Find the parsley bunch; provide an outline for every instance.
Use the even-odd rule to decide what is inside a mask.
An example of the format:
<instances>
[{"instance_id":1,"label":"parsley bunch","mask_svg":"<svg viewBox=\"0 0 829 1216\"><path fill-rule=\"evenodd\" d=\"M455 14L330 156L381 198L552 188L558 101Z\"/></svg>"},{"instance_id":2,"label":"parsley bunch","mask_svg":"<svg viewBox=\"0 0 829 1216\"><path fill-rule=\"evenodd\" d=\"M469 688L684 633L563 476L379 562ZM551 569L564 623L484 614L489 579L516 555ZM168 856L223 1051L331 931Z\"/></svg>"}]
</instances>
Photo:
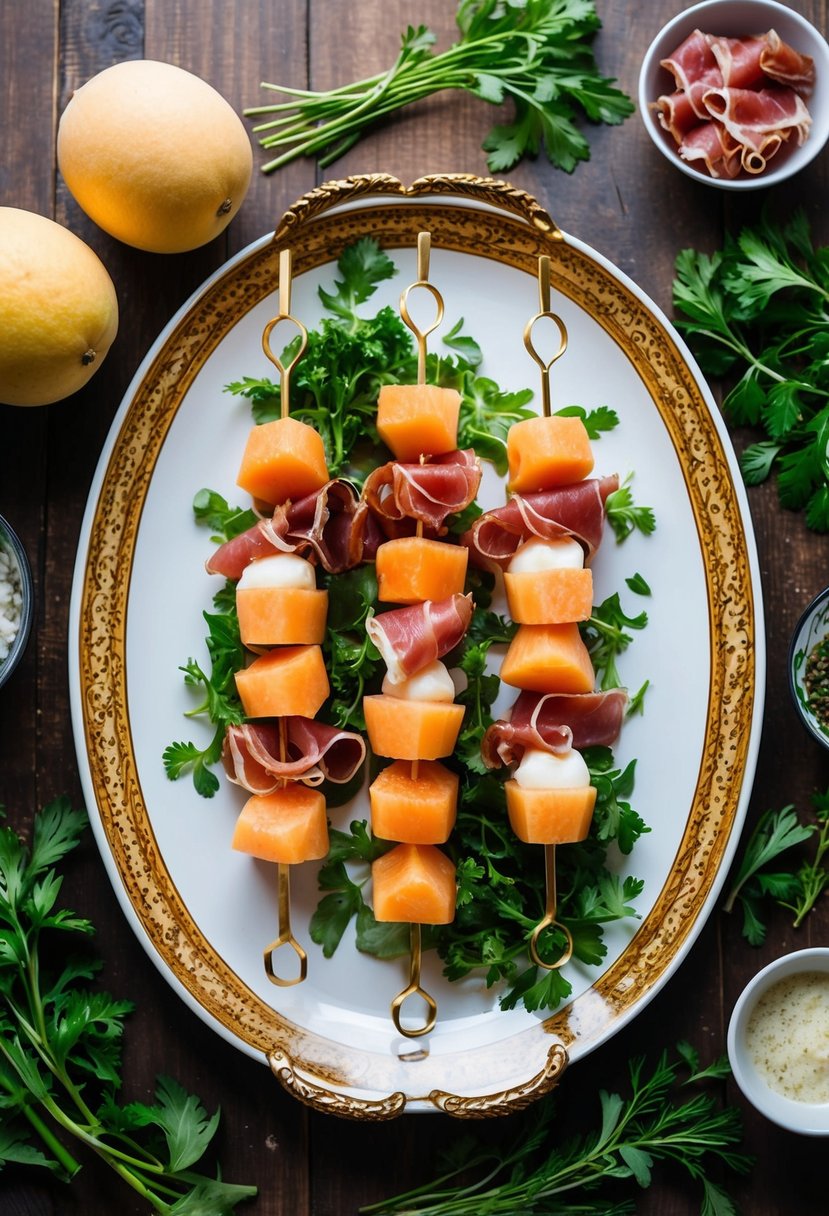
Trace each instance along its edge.
<instances>
[{"instance_id":1,"label":"parsley bunch","mask_svg":"<svg viewBox=\"0 0 829 1216\"><path fill-rule=\"evenodd\" d=\"M814 248L805 215L801 210L779 226L765 214L755 227L744 227L735 238L728 236L722 250L710 256L688 249L678 255L673 290L674 305L681 315L677 325L688 338L703 370L715 377L736 376L736 382L725 398L722 408L735 424L763 428L767 437L746 447L739 462L747 485L759 484L775 471L780 502L785 508L804 509L807 526L817 532L829 531L829 247Z\"/></svg>"},{"instance_id":2,"label":"parsley bunch","mask_svg":"<svg viewBox=\"0 0 829 1216\"><path fill-rule=\"evenodd\" d=\"M30 852L10 826L0 827L0 1162L44 1167L63 1179L70 1179L82 1166L65 1144L67 1135L107 1164L159 1214L198 1213L202 1216L228 1216L241 1201L256 1194L256 1187L237 1185L195 1171L218 1127L219 1112L209 1117L198 1099L170 1078L159 1077L154 1103L117 1104L123 1022L133 1005L87 985L98 969L97 962L67 953L66 940L93 934L90 922L57 905L62 880L54 867L75 847L86 822L85 812L73 809L65 797L47 805L35 818Z\"/></svg>"},{"instance_id":3,"label":"parsley bunch","mask_svg":"<svg viewBox=\"0 0 829 1216\"><path fill-rule=\"evenodd\" d=\"M752 1160L738 1150L742 1127L738 1109L719 1106L715 1097L700 1086L704 1081L724 1079L730 1072L725 1058L701 1069L697 1053L686 1043L680 1043L675 1061L664 1051L648 1073L641 1057L629 1061L629 1094L599 1092L601 1118L593 1131L554 1142L557 1107L553 1098L534 1104L513 1140L489 1145L469 1136L461 1140L445 1155L443 1175L409 1192L360 1209L362 1213L389 1216L399 1213L409 1216L525 1216L634 1216L636 1201L614 1198L620 1181L634 1181L640 1189L650 1186L656 1162L669 1162L682 1167L703 1190L702 1212L710 1216L735 1216L736 1210L726 1191L708 1176L710 1167L718 1164L746 1174ZM680 1081L680 1067L687 1066L690 1074Z\"/></svg>"},{"instance_id":4,"label":"parsley bunch","mask_svg":"<svg viewBox=\"0 0 829 1216\"><path fill-rule=\"evenodd\" d=\"M766 928L763 918L763 903L769 899L792 914L794 928L800 926L823 892L829 888L829 870L825 860L829 854L829 789L823 793L815 792L812 796L816 823L803 824L791 804L778 811L768 810L760 817L748 841L731 889L723 908L730 913L739 902L743 916L742 934L751 944L759 947L765 939ZM817 834L813 858L804 860L798 853L799 864L769 869L771 863L789 850L809 840Z\"/></svg>"},{"instance_id":5,"label":"parsley bunch","mask_svg":"<svg viewBox=\"0 0 829 1216\"><path fill-rule=\"evenodd\" d=\"M599 73L591 42L601 26L593 0L460 0L456 18L461 37L447 51L433 54L435 36L425 25L409 26L402 38L399 56L386 72L325 92L299 90L263 82L262 87L289 97L288 101L246 109L245 116L278 115L254 127L264 148L280 152L262 168L267 173L301 156L318 156L320 166L325 168L353 146L368 127L402 107L446 89L462 89L495 106L511 100L515 109L513 121L493 126L483 144L490 172L500 173L513 167L523 156L537 157L542 145L552 165L570 172L590 155L589 145L575 121L582 116L595 123L619 124L635 109L630 99Z\"/></svg>"}]
</instances>

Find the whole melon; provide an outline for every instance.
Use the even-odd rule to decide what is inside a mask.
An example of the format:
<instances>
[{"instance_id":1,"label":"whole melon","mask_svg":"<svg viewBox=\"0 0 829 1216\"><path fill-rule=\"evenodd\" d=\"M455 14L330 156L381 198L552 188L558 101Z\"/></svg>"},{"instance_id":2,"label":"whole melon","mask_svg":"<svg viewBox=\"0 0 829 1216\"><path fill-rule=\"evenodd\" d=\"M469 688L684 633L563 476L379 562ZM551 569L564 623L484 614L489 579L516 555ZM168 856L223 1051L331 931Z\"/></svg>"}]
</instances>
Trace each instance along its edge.
<instances>
[{"instance_id":1,"label":"whole melon","mask_svg":"<svg viewBox=\"0 0 829 1216\"><path fill-rule=\"evenodd\" d=\"M97 255L75 234L44 216L14 207L0 207L0 402L19 406L44 405L68 397L84 385L101 365L115 337L118 326L118 306L113 282Z\"/></svg>"},{"instance_id":2,"label":"whole melon","mask_svg":"<svg viewBox=\"0 0 829 1216\"><path fill-rule=\"evenodd\" d=\"M238 211L250 184L253 157L250 140L240 118L220 94L200 78L172 64L150 60L135 60L117 63L93 77L73 94L59 121L57 144L58 165L71 193L88 216L106 232L129 245L152 252L173 253L197 248L219 235Z\"/></svg>"}]
</instances>

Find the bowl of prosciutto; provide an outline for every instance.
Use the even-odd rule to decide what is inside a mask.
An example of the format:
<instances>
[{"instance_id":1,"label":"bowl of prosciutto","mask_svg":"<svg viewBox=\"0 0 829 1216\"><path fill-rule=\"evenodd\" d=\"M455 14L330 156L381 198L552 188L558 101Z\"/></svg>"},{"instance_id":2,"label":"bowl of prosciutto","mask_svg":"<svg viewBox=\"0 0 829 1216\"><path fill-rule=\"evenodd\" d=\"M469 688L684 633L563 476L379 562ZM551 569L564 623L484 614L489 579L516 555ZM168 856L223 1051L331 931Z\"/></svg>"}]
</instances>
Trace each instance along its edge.
<instances>
[{"instance_id":1,"label":"bowl of prosciutto","mask_svg":"<svg viewBox=\"0 0 829 1216\"><path fill-rule=\"evenodd\" d=\"M722 189L743 190L768 187L797 173L819 154L829 137L829 47L819 32L800 14L774 0L711 0L686 9L665 25L646 51L639 77L639 110L647 131L658 149L687 176Z\"/></svg>"}]
</instances>

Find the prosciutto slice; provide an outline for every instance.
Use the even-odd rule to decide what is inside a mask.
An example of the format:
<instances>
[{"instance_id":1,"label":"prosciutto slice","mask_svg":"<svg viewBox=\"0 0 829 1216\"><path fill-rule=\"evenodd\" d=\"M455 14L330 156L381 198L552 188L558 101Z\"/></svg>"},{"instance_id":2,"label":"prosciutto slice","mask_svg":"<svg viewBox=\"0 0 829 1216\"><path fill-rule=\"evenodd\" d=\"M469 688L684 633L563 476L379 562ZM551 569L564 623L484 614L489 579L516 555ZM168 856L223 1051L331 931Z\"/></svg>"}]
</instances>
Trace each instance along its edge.
<instances>
[{"instance_id":1,"label":"prosciutto slice","mask_svg":"<svg viewBox=\"0 0 829 1216\"><path fill-rule=\"evenodd\" d=\"M433 535L445 532L445 518L466 508L475 498L481 479L481 464L473 449L465 449L434 456L422 463L390 462L373 471L364 483L363 496L370 510L382 524L407 519L422 523Z\"/></svg>"},{"instance_id":2,"label":"prosciutto slice","mask_svg":"<svg viewBox=\"0 0 829 1216\"><path fill-rule=\"evenodd\" d=\"M461 641L469 626L473 609L472 596L456 594L439 601L428 601L384 612L369 618L365 629L383 657L388 670L388 679L393 684L399 684L430 663L445 656Z\"/></svg>"},{"instance_id":3,"label":"prosciutto slice","mask_svg":"<svg viewBox=\"0 0 829 1216\"><path fill-rule=\"evenodd\" d=\"M349 483L333 479L317 491L294 502L289 501L276 507L272 517L263 519L246 531L220 546L207 561L206 570L237 581L247 565L257 558L279 552L313 556L329 573L340 573L374 557L383 534Z\"/></svg>"},{"instance_id":4,"label":"prosciutto slice","mask_svg":"<svg viewBox=\"0 0 829 1216\"><path fill-rule=\"evenodd\" d=\"M541 694L527 691L521 693L509 712L508 718L496 721L487 730L482 741L482 757L487 767L509 766L520 762L525 750L532 749L564 754L571 748L579 750L598 745L610 746L619 735L628 699L627 692L621 688L607 691L579 694Z\"/></svg>"},{"instance_id":5,"label":"prosciutto slice","mask_svg":"<svg viewBox=\"0 0 829 1216\"><path fill-rule=\"evenodd\" d=\"M814 61L783 42L775 30L742 39L709 34L694 30L661 65L673 76L677 91L660 96L652 106L662 127L670 133L683 160L704 167L711 176L733 178L744 172L753 175L763 172L769 161L789 140L803 145L810 132L811 119L803 99L813 90L815 76Z\"/></svg>"},{"instance_id":6,"label":"prosciutto slice","mask_svg":"<svg viewBox=\"0 0 829 1216\"><path fill-rule=\"evenodd\" d=\"M758 90L731 88L708 89L704 95L705 105L712 117L716 118L739 144L762 154L777 137L776 149L789 132L796 132L798 144L803 144L808 135L812 120L802 98L791 88L778 86Z\"/></svg>"},{"instance_id":7,"label":"prosciutto slice","mask_svg":"<svg viewBox=\"0 0 829 1216\"><path fill-rule=\"evenodd\" d=\"M487 512L479 517L460 540L469 547L471 561L487 569L506 569L519 546L532 537L551 540L570 536L577 540L585 550L585 560L589 562L600 543L604 524L606 499L619 485L618 475L595 479L587 479L564 487L523 495L513 495L505 506Z\"/></svg>"},{"instance_id":8,"label":"prosciutto slice","mask_svg":"<svg viewBox=\"0 0 829 1216\"><path fill-rule=\"evenodd\" d=\"M701 97L707 88L723 84L722 73L707 36L698 29L692 32L668 58L660 61L661 66L673 75L677 90L685 93L689 104L698 118L703 119L707 116Z\"/></svg>"},{"instance_id":9,"label":"prosciutto slice","mask_svg":"<svg viewBox=\"0 0 829 1216\"><path fill-rule=\"evenodd\" d=\"M359 734L339 729L315 720L298 716L289 716L283 719L285 726L285 760L280 759L279 723L228 725L223 743L222 758L228 779L253 794L269 794L279 788L284 780L300 780L314 787L326 780L344 784L356 773L365 758L367 747Z\"/></svg>"},{"instance_id":10,"label":"prosciutto slice","mask_svg":"<svg viewBox=\"0 0 829 1216\"><path fill-rule=\"evenodd\" d=\"M703 161L708 172L714 177L727 177L732 179L738 175L742 166L741 158L743 150L739 144L720 123L712 121L700 124L687 133L680 142L679 155L688 162Z\"/></svg>"}]
</instances>

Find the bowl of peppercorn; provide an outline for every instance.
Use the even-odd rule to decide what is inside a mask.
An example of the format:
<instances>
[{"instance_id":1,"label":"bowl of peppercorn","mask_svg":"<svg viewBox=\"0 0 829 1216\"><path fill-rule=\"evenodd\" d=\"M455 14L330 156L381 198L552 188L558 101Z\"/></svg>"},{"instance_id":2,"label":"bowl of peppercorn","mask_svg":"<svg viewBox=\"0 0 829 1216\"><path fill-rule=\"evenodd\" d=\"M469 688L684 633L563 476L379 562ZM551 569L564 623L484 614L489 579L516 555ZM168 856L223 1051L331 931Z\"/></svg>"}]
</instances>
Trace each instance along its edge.
<instances>
[{"instance_id":1,"label":"bowl of peppercorn","mask_svg":"<svg viewBox=\"0 0 829 1216\"><path fill-rule=\"evenodd\" d=\"M789 650L788 666L789 684L796 710L807 729L818 742L829 749L829 586L816 596L803 612L794 631Z\"/></svg>"}]
</instances>

